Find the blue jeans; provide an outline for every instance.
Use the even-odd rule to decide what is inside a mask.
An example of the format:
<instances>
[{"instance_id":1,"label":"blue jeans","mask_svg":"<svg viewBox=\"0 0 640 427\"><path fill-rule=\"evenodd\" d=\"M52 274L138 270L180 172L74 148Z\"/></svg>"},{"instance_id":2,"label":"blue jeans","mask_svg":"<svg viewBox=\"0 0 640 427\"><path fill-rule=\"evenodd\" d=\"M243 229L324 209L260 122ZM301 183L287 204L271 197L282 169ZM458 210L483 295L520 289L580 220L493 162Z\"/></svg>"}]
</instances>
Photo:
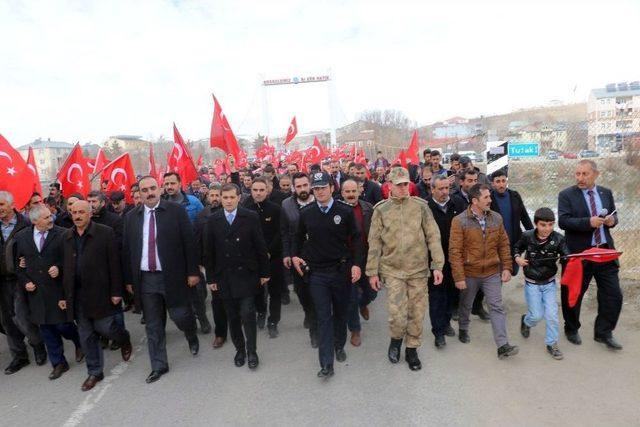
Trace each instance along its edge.
<instances>
[{"instance_id":1,"label":"blue jeans","mask_svg":"<svg viewBox=\"0 0 640 427\"><path fill-rule=\"evenodd\" d=\"M556 295L557 287L556 281L554 280L545 285L531 284L525 281L525 297L528 308L528 312L525 317L524 322L528 327L534 327L538 322L544 318L546 324L545 345L551 345L558 342L558 308Z\"/></svg>"}]
</instances>

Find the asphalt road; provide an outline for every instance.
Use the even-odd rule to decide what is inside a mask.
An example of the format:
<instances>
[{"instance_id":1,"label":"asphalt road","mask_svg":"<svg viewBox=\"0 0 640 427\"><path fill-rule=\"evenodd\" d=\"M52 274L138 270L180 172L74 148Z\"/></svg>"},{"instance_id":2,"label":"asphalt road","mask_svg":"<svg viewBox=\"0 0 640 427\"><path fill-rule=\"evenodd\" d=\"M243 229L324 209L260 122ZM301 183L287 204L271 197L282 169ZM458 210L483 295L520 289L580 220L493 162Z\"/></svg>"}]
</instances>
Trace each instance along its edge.
<instances>
[{"instance_id":1,"label":"asphalt road","mask_svg":"<svg viewBox=\"0 0 640 427\"><path fill-rule=\"evenodd\" d=\"M577 347L561 339L560 346L566 355L563 361L555 361L544 351L544 324L534 329L528 341L519 336L519 318L524 308L522 288L515 280L505 288L510 342L520 346L520 354L509 360L497 360L489 324L474 318L471 325L471 344L464 345L449 337L446 349L435 350L428 318L425 322L425 342L419 353L424 364L421 371L412 373L404 362L394 366L385 358L388 341L384 292L373 305L371 319L363 324L363 345L356 349L347 344L347 362L336 364L336 375L328 381L317 379L317 352L308 346L307 331L302 328L302 313L295 296L284 309L279 338L270 340L263 330L257 339L261 366L254 372L233 366L234 349L230 343L218 350L211 349L211 336L201 336L201 352L196 358L190 355L183 337L171 323L168 328L168 346L171 372L157 382L148 386L144 381L150 370L143 329L138 316L127 312L126 321L135 343L135 353L130 362L123 363L118 352L106 352L105 381L88 393L80 392L80 386L86 376L86 366L72 363L71 370L56 381L48 381L49 365L38 367L34 364L11 376L0 375L0 426L138 425L142 426L205 425L261 426L340 425L388 426L392 425L582 425L639 425L640 368L638 361L640 350L638 314L625 306L616 336L626 348L615 354L592 340L591 333L595 314L592 307L583 311L583 346ZM0 366L5 367L10 361L5 339L0 339Z\"/></svg>"}]
</instances>

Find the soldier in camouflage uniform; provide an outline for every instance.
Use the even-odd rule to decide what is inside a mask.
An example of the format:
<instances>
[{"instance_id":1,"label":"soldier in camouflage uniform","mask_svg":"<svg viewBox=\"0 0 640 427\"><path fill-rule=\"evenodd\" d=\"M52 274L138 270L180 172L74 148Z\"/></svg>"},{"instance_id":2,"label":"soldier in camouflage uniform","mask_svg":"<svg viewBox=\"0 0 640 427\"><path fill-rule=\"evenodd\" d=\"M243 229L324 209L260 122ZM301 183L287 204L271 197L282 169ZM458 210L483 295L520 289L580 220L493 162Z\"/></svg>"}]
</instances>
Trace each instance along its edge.
<instances>
[{"instance_id":1,"label":"soldier in camouflage uniform","mask_svg":"<svg viewBox=\"0 0 640 427\"><path fill-rule=\"evenodd\" d=\"M426 202L418 197L410 197L408 185L410 180L408 171L401 167L394 167L389 174L392 185L390 198L377 204L374 209L368 240L369 248L366 274L369 278L370 286L375 290L379 290L384 282L388 292L388 306L391 341L388 353L389 360L393 363L399 362L402 341L406 336L406 351L405 358L411 370L421 370L421 363L417 354L417 349L421 344L423 325L427 304L427 281L433 269L434 284L439 285L442 281L442 269L444 265L444 255L442 249L439 229ZM429 267L429 254L433 260Z\"/></svg>"}]
</instances>

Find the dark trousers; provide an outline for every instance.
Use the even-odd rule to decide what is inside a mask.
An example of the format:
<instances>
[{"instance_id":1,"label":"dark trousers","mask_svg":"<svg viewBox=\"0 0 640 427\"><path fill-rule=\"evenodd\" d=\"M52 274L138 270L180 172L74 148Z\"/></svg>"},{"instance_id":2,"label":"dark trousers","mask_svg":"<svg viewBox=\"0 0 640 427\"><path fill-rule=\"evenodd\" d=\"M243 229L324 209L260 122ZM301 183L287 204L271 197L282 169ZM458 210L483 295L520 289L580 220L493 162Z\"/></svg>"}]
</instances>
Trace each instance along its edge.
<instances>
[{"instance_id":1,"label":"dark trousers","mask_svg":"<svg viewBox=\"0 0 640 427\"><path fill-rule=\"evenodd\" d=\"M226 312L224 306L223 299L219 295L219 291L211 291L211 304L213 316L214 324L214 332L216 337L220 337L226 339L228 330L228 324Z\"/></svg>"},{"instance_id":2,"label":"dark trousers","mask_svg":"<svg viewBox=\"0 0 640 427\"><path fill-rule=\"evenodd\" d=\"M281 257L272 257L270 261L270 279L257 296L255 301L257 313L267 314L267 301L268 299L269 317L267 320L269 324L278 324L281 318L281 301L283 277L283 272L284 268Z\"/></svg>"},{"instance_id":3,"label":"dark trousers","mask_svg":"<svg viewBox=\"0 0 640 427\"><path fill-rule=\"evenodd\" d=\"M231 337L237 352L241 352L256 353L257 329L256 320L255 297L247 297L243 298L228 298L223 299L224 307L227 315Z\"/></svg>"},{"instance_id":4,"label":"dark trousers","mask_svg":"<svg viewBox=\"0 0 640 427\"><path fill-rule=\"evenodd\" d=\"M443 271L443 282L439 285L434 285L433 275L430 276L428 282L429 312L430 320L432 327L432 332L435 337L444 336L446 329L450 324L454 307L457 306L459 298L459 292L454 283L450 269L446 268Z\"/></svg>"},{"instance_id":5,"label":"dark trousers","mask_svg":"<svg viewBox=\"0 0 640 427\"><path fill-rule=\"evenodd\" d=\"M352 284L347 281L347 277L345 271L310 272L309 287L316 313L318 325L319 359L321 367L333 365L335 349L343 349L346 342L346 331L347 313Z\"/></svg>"},{"instance_id":6,"label":"dark trousers","mask_svg":"<svg viewBox=\"0 0 640 427\"><path fill-rule=\"evenodd\" d=\"M30 345L35 348L41 346L43 342L38 326L31 322L28 315L28 310L25 299L17 290L17 282L14 280L6 280L2 279L0 282L0 321L7 337L8 344L11 354L14 359L28 359L27 348L24 341L25 337L28 339Z\"/></svg>"},{"instance_id":7,"label":"dark trousers","mask_svg":"<svg viewBox=\"0 0 640 427\"><path fill-rule=\"evenodd\" d=\"M100 335L114 341L121 347L130 341L130 337L128 331L120 326L116 319L116 315L110 315L103 318L97 319L88 318L83 311L81 304L75 303L75 312L81 346L85 354L85 359L89 375L94 375L98 376L103 374L104 361L102 348L99 342ZM76 295L76 301L81 301L80 295Z\"/></svg>"},{"instance_id":8,"label":"dark trousers","mask_svg":"<svg viewBox=\"0 0 640 427\"><path fill-rule=\"evenodd\" d=\"M40 325L41 334L47 349L49 359L53 367L54 367L60 364L68 364L64 354L64 346L62 338L64 338L73 342L76 349L81 347L81 345L78 330L75 324L71 322L64 322L66 323L50 324L46 324Z\"/></svg>"},{"instance_id":9,"label":"dark trousers","mask_svg":"<svg viewBox=\"0 0 640 427\"><path fill-rule=\"evenodd\" d=\"M189 293L192 309L195 315L201 326L203 325L210 324L206 314L206 305L207 289L205 281L203 275L200 275L200 280L198 284L194 287L189 289L190 295Z\"/></svg>"},{"instance_id":10,"label":"dark trousers","mask_svg":"<svg viewBox=\"0 0 640 427\"><path fill-rule=\"evenodd\" d=\"M619 283L619 268L616 262L611 262L598 264L591 262L583 262L583 276L582 289L577 304L572 308L569 307L568 300L568 293L566 285L561 287L561 292L562 310L565 323L565 332L569 333L573 333L577 332L581 325L579 319L582 299L590 284L592 278L595 278L597 289L598 313L595 321L594 330L595 337L610 337L617 324L622 307L623 298Z\"/></svg>"},{"instance_id":11,"label":"dark trousers","mask_svg":"<svg viewBox=\"0 0 640 427\"><path fill-rule=\"evenodd\" d=\"M360 315L359 310L367 306L377 297L377 292L370 288L367 276L363 276L356 284L351 286L350 298L349 302L347 324L349 331L354 332L361 331Z\"/></svg>"},{"instance_id":12,"label":"dark trousers","mask_svg":"<svg viewBox=\"0 0 640 427\"><path fill-rule=\"evenodd\" d=\"M291 271L294 283L294 290L304 311L305 317L308 321L310 326L309 331L310 335L316 335L318 329L317 318L313 300L310 291L309 283L294 270Z\"/></svg>"},{"instance_id":13,"label":"dark trousers","mask_svg":"<svg viewBox=\"0 0 640 427\"><path fill-rule=\"evenodd\" d=\"M147 337L149 354L152 370L156 371L168 368L168 361L166 347L166 332L167 310L171 319L188 340L196 338L197 330L196 320L190 305L168 308L166 302L164 280L161 272L155 273L142 272L141 295L143 313L146 322L145 326Z\"/></svg>"}]
</instances>

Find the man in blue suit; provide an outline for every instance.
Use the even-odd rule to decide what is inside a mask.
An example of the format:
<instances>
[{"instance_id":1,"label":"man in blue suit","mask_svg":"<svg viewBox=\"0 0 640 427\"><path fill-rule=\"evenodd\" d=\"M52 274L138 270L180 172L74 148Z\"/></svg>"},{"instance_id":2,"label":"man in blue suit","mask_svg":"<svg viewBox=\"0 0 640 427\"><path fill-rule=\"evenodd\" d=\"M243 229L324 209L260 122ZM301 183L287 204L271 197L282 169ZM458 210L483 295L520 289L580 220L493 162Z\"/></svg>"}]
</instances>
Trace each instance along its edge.
<instances>
[{"instance_id":1,"label":"man in blue suit","mask_svg":"<svg viewBox=\"0 0 640 427\"><path fill-rule=\"evenodd\" d=\"M579 162L575 172L576 184L559 193L558 205L559 227L565 231L566 243L571 253L578 253L593 247L614 249L614 243L610 231L618 222L614 200L611 190L595 185L599 174L596 163L590 160L584 159ZM615 261L599 264L584 261L582 289L577 304L569 308L567 288L562 286L562 307L567 339L573 344L580 345L581 339L578 333L580 326L579 316L582 299L592 279L595 278L598 291L598 314L595 322L594 339L614 350L621 350L622 346L614 339L612 333L616 326L621 311L623 298L619 283L619 262Z\"/></svg>"}]
</instances>

